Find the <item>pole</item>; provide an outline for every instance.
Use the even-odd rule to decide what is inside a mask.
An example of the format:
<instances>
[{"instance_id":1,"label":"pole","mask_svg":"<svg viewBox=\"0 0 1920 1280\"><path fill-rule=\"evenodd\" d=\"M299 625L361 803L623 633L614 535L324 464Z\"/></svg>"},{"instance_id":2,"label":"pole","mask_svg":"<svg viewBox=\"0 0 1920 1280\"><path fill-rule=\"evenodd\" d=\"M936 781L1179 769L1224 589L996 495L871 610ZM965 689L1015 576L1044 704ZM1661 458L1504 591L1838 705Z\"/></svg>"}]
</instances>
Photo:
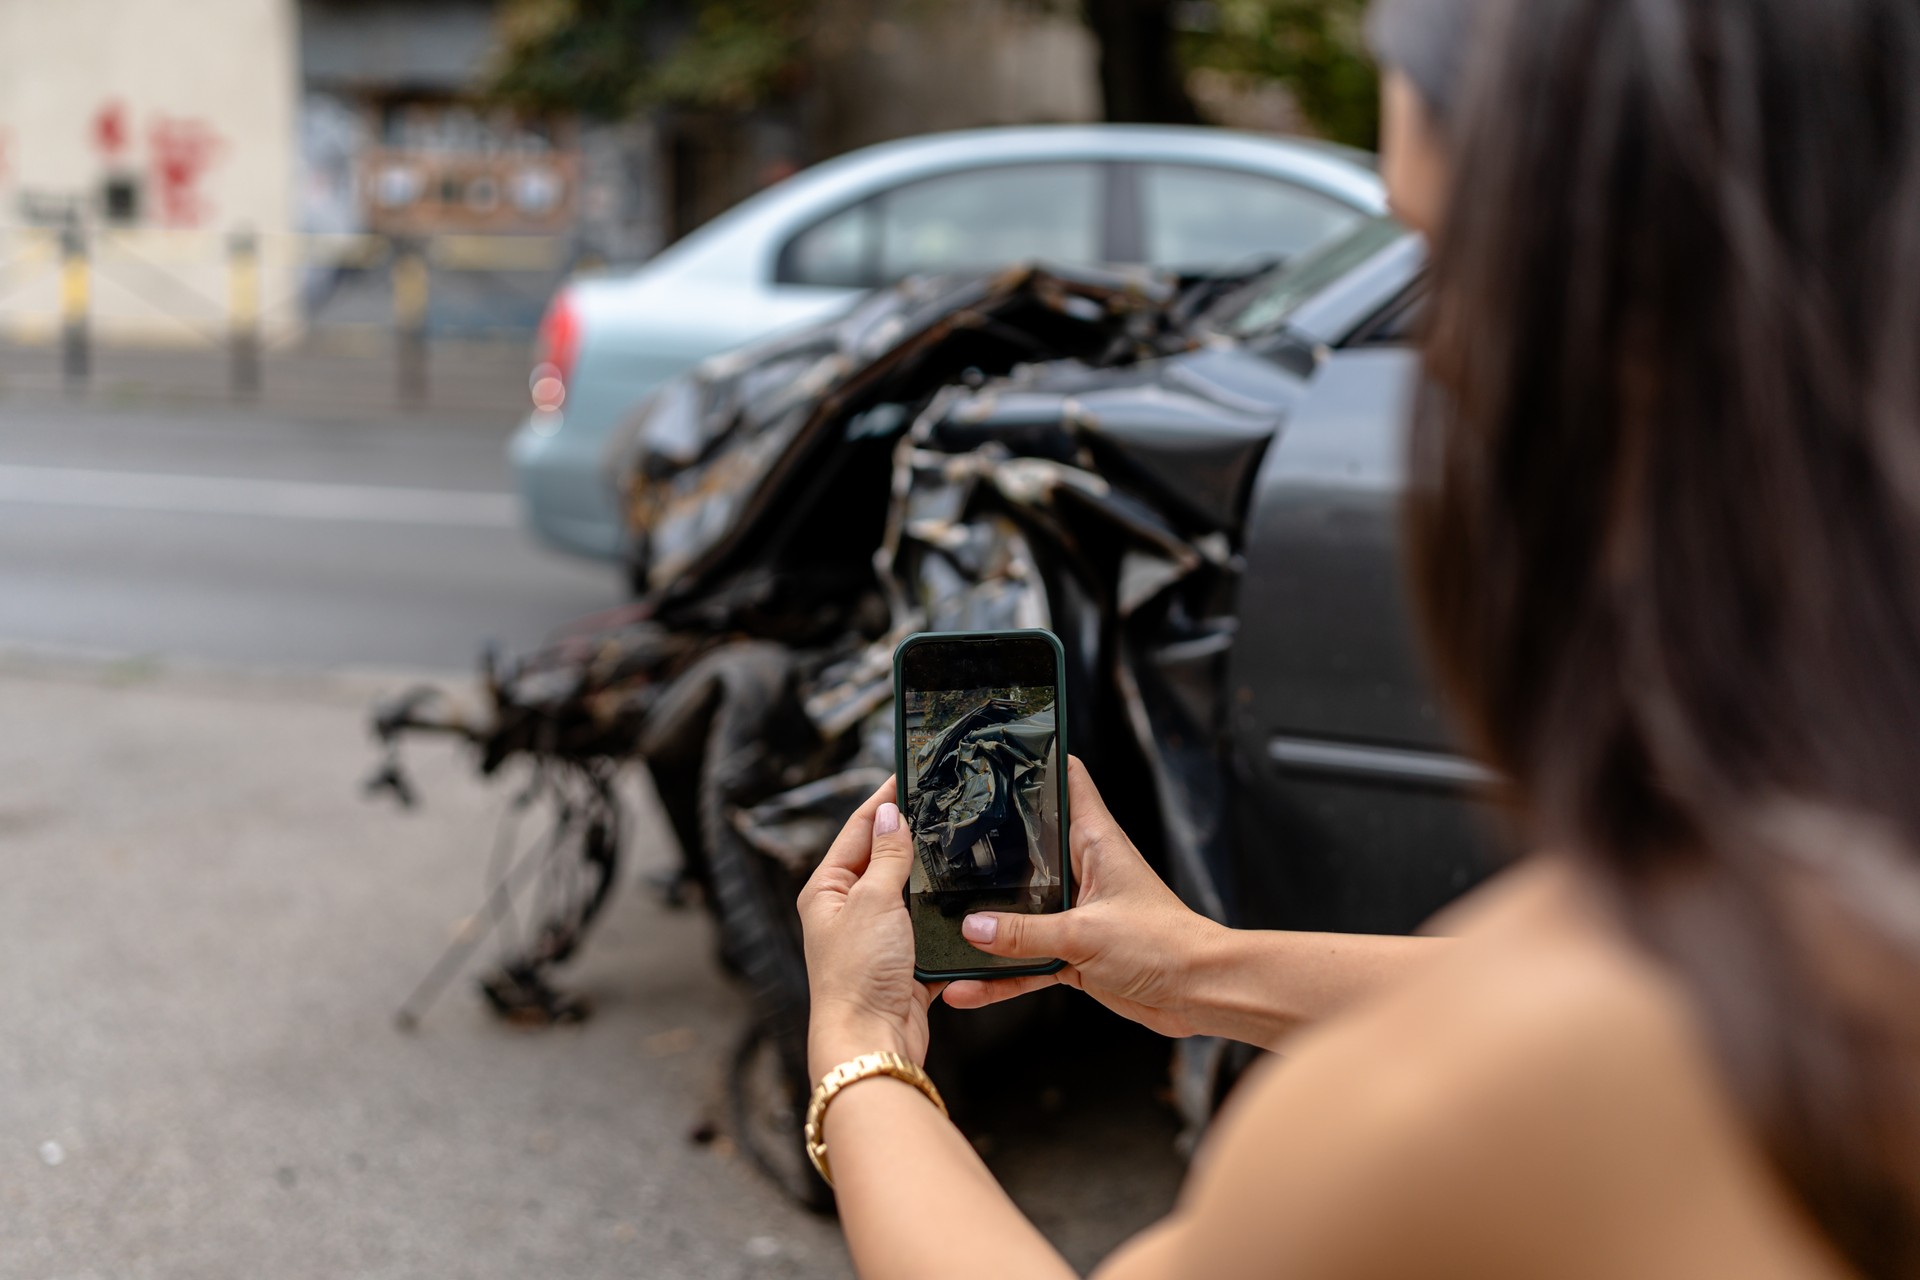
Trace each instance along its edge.
<instances>
[{"instance_id":1,"label":"pole","mask_svg":"<svg viewBox=\"0 0 1920 1280\"><path fill-rule=\"evenodd\" d=\"M241 229L229 236L229 303L231 390L236 401L256 398L260 390L260 281L258 241L251 229Z\"/></svg>"},{"instance_id":2,"label":"pole","mask_svg":"<svg viewBox=\"0 0 1920 1280\"><path fill-rule=\"evenodd\" d=\"M60 308L62 325L62 369L68 391L77 392L84 388L90 373L88 317L89 301L89 272L85 240L77 221L69 221L61 230Z\"/></svg>"},{"instance_id":3,"label":"pole","mask_svg":"<svg viewBox=\"0 0 1920 1280\"><path fill-rule=\"evenodd\" d=\"M411 238L395 242L390 272L397 345L399 402L408 407L420 407L427 396L427 316L429 296L429 272L422 241Z\"/></svg>"}]
</instances>

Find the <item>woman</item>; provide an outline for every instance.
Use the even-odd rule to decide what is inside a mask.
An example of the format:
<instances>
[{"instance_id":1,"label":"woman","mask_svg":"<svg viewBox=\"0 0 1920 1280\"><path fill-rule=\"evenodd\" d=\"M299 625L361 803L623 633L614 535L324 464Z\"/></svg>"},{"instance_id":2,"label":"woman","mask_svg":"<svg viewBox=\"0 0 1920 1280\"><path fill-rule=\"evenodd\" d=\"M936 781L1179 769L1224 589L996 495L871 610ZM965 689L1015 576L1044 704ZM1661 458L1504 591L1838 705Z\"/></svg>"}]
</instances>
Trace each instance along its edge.
<instances>
[{"instance_id":1,"label":"woman","mask_svg":"<svg viewBox=\"0 0 1920 1280\"><path fill-rule=\"evenodd\" d=\"M1467 4L1402 0L1375 29L1389 64L1387 170L1397 206L1435 241L1424 397L1415 417L1407 523L1413 592L1433 663L1469 742L1502 776L1515 834L1532 855L1455 911L1449 942L1232 934L1186 913L1111 822L1084 770L1071 775L1079 904L1059 917L975 920L968 935L994 954L1062 956L1062 979L1165 1033L1214 1031L1263 1044L1338 1010L1285 1042L1285 1058L1247 1081L1217 1125L1174 1214L1115 1253L1102 1276L1920 1276L1920 6L1893 0L1484 0L1456 102L1435 104L1433 41L1406 40L1416 9L1436 33L1465 32ZM823 1133L855 1262L866 1277L1069 1274L953 1129L911 1084L880 1075L846 1087L827 1106ZM815 1076L872 1049L923 1057L930 992L913 981L901 889L910 852L888 785L857 814L801 897L814 1002L810 1050ZM947 1001L971 1007L1036 984L952 984Z\"/></svg>"}]
</instances>

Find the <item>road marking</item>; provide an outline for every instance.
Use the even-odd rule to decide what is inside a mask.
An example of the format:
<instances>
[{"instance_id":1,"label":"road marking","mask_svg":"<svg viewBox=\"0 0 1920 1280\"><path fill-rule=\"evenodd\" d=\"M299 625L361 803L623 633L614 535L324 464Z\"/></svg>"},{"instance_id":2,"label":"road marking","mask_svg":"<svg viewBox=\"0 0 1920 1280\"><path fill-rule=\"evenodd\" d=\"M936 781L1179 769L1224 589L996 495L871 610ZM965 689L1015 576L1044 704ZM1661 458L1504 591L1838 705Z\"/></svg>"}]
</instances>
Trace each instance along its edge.
<instances>
[{"instance_id":1,"label":"road marking","mask_svg":"<svg viewBox=\"0 0 1920 1280\"><path fill-rule=\"evenodd\" d=\"M511 493L290 481L0 464L0 503L324 521L511 529L519 524L518 504Z\"/></svg>"}]
</instances>

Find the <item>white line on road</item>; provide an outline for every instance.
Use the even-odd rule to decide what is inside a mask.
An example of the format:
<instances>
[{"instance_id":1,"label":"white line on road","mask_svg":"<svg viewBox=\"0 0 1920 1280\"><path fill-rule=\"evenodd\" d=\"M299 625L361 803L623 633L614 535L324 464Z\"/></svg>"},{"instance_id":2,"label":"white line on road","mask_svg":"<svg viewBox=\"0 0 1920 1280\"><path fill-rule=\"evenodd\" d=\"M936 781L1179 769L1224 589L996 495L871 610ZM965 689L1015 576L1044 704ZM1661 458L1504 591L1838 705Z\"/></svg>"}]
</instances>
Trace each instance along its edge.
<instances>
[{"instance_id":1,"label":"white line on road","mask_svg":"<svg viewBox=\"0 0 1920 1280\"><path fill-rule=\"evenodd\" d=\"M518 524L517 502L511 493L307 482L0 464L0 503L328 521L467 527L509 528Z\"/></svg>"}]
</instances>

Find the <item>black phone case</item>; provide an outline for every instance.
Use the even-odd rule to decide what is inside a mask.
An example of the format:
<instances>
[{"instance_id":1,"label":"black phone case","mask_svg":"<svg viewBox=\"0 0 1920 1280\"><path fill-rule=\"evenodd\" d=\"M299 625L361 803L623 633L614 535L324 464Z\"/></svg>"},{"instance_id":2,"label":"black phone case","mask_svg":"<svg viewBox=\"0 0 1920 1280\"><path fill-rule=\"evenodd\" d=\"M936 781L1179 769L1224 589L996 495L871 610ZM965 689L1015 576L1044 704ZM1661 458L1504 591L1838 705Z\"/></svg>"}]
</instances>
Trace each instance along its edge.
<instances>
[{"instance_id":1,"label":"black phone case","mask_svg":"<svg viewBox=\"0 0 1920 1280\"><path fill-rule=\"evenodd\" d=\"M1063 911L1074 904L1074 890L1070 851L1070 816L1066 761L1068 754L1064 649L1058 637L1049 630L1035 628L989 632L924 632L911 634L900 643L894 654L894 690L897 796L904 802L908 774L902 686L902 658L909 648L929 642L982 641L1044 637L1054 652L1058 756L1062 765L1057 770L1061 846L1059 853L1061 870ZM980 969L928 971L919 967L917 955L914 972L917 980L928 983L970 979L997 979L1055 973L1066 966L1062 959L1019 966L998 966ZM910 895L910 883L903 896Z\"/></svg>"}]
</instances>

